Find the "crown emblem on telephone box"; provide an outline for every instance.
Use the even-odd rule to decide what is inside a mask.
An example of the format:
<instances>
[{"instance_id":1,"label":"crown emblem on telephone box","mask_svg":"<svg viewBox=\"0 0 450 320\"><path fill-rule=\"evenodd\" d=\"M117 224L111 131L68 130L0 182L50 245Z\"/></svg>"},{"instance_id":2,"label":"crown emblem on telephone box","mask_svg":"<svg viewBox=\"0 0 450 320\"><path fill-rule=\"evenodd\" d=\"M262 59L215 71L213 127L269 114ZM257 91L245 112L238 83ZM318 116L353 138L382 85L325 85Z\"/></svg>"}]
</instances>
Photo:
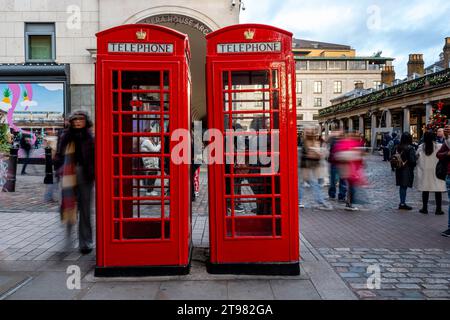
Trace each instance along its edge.
<instances>
[{"instance_id":1,"label":"crown emblem on telephone box","mask_svg":"<svg viewBox=\"0 0 450 320\"><path fill-rule=\"evenodd\" d=\"M250 40L252 40L254 38L255 32L255 31L250 29L244 32L245 39Z\"/></svg>"},{"instance_id":2,"label":"crown emblem on telephone box","mask_svg":"<svg viewBox=\"0 0 450 320\"><path fill-rule=\"evenodd\" d=\"M147 36L147 33L141 29L141 30L136 32L136 36L138 40L145 40Z\"/></svg>"}]
</instances>

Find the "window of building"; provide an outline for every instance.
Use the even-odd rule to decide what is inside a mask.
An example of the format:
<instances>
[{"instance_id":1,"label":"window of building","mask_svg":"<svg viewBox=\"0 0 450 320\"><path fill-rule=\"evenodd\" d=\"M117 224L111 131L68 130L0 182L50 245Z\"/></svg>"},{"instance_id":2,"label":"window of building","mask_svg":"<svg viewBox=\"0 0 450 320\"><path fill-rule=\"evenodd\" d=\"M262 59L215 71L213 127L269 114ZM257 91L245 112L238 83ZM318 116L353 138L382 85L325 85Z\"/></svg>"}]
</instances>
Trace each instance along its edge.
<instances>
[{"instance_id":1,"label":"window of building","mask_svg":"<svg viewBox=\"0 0 450 320\"><path fill-rule=\"evenodd\" d=\"M321 94L322 92L322 81L315 81L314 84L314 93L317 94Z\"/></svg>"},{"instance_id":2,"label":"window of building","mask_svg":"<svg viewBox=\"0 0 450 320\"><path fill-rule=\"evenodd\" d=\"M299 121L303 121L304 117L304 115L303 114L299 114L298 116L297 114L297 120Z\"/></svg>"},{"instance_id":3,"label":"window of building","mask_svg":"<svg viewBox=\"0 0 450 320\"><path fill-rule=\"evenodd\" d=\"M313 121L318 121L319 119L319 115L317 114L313 114Z\"/></svg>"},{"instance_id":4,"label":"window of building","mask_svg":"<svg viewBox=\"0 0 450 320\"><path fill-rule=\"evenodd\" d=\"M329 70L346 70L346 61L329 61L329 66L328 64Z\"/></svg>"},{"instance_id":5,"label":"window of building","mask_svg":"<svg viewBox=\"0 0 450 320\"><path fill-rule=\"evenodd\" d=\"M349 61L349 69L352 70L366 70L366 61Z\"/></svg>"},{"instance_id":6,"label":"window of building","mask_svg":"<svg viewBox=\"0 0 450 320\"><path fill-rule=\"evenodd\" d=\"M322 107L322 98L314 98L314 107Z\"/></svg>"},{"instance_id":7,"label":"window of building","mask_svg":"<svg viewBox=\"0 0 450 320\"><path fill-rule=\"evenodd\" d=\"M296 69L299 70L307 70L307 61L297 61L296 64Z\"/></svg>"},{"instance_id":8,"label":"window of building","mask_svg":"<svg viewBox=\"0 0 450 320\"><path fill-rule=\"evenodd\" d=\"M376 70L380 70L381 68L381 66L377 64L372 63L368 65L368 70L373 70L371 71Z\"/></svg>"},{"instance_id":9,"label":"window of building","mask_svg":"<svg viewBox=\"0 0 450 320\"><path fill-rule=\"evenodd\" d=\"M373 81L373 88L375 89L379 89L381 86L381 81Z\"/></svg>"},{"instance_id":10,"label":"window of building","mask_svg":"<svg viewBox=\"0 0 450 320\"><path fill-rule=\"evenodd\" d=\"M342 92L342 81L334 81L334 94L341 94Z\"/></svg>"},{"instance_id":11,"label":"window of building","mask_svg":"<svg viewBox=\"0 0 450 320\"><path fill-rule=\"evenodd\" d=\"M297 98L297 106L300 107L302 106L302 98Z\"/></svg>"},{"instance_id":12,"label":"window of building","mask_svg":"<svg viewBox=\"0 0 450 320\"><path fill-rule=\"evenodd\" d=\"M326 70L327 68L327 61L310 61L309 65L309 69L312 70Z\"/></svg>"},{"instance_id":13,"label":"window of building","mask_svg":"<svg viewBox=\"0 0 450 320\"><path fill-rule=\"evenodd\" d=\"M302 81L297 81L296 84L296 93L300 93L301 95L302 91Z\"/></svg>"},{"instance_id":14,"label":"window of building","mask_svg":"<svg viewBox=\"0 0 450 320\"><path fill-rule=\"evenodd\" d=\"M56 54L55 43L55 23L25 23L25 56L27 62L54 62Z\"/></svg>"}]
</instances>

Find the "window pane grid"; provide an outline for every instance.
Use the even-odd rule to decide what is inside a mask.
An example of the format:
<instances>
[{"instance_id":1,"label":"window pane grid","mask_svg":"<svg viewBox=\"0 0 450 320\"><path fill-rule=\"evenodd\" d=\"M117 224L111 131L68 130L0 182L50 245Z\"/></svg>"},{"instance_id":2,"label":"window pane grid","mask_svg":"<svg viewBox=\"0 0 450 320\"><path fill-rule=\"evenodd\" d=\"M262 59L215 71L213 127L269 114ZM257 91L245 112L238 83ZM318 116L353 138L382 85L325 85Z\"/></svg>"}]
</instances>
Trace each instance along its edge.
<instances>
[{"instance_id":1,"label":"window pane grid","mask_svg":"<svg viewBox=\"0 0 450 320\"><path fill-rule=\"evenodd\" d=\"M171 99L169 99L170 93L168 81L169 77L169 71L158 71L158 82L159 90L139 90L134 84L132 90L124 89L123 81L124 73L129 71L113 71L113 78L112 85L118 89L112 90L113 102L117 100L117 106L112 106L113 132L113 144L118 143L118 151L114 146L113 159L117 159L113 167L113 179L118 182L118 197L114 191L113 200L119 204L115 207L119 212L113 215L114 224L119 230L113 229L113 241L160 240L170 239L168 228L172 218L166 215L166 211L170 209L170 197L165 191L170 186L170 177L166 172L166 159L170 159L170 150L166 150L166 138L170 137ZM140 97L134 100L134 93L159 93L159 111L145 111L131 110L134 102L139 101ZM153 153L146 153L134 150L130 153L130 139L141 138L158 138L161 146L161 152ZM159 164L160 175L154 174L139 175L144 168L141 162L146 158L158 160ZM156 121L159 125L159 132L141 132L145 129L145 122L153 119L147 115L160 117ZM161 181L160 186L146 186L141 183L152 179ZM124 233L124 222L135 222L139 224L128 226L127 237ZM160 196L149 195L148 188L152 189L159 188ZM148 233L152 230L157 226L160 230L155 238ZM131 174L124 172L124 164L128 168L133 168ZM156 225L148 225L144 222L160 222ZM156 214L158 218L148 218L149 214ZM134 132L125 132L124 120L128 129ZM147 195L141 195L141 191L147 189ZM125 106L123 101L130 101L130 105ZM133 234L136 227L143 229ZM127 217L124 216L126 202L127 208ZM128 93L127 100L124 100L124 93ZM127 190L123 189L125 181ZM129 214L135 216L130 219ZM137 146L140 150L140 142ZM127 165L133 161L131 166ZM125 137L128 143L124 142ZM123 150L126 145L127 150Z\"/></svg>"},{"instance_id":2,"label":"window pane grid","mask_svg":"<svg viewBox=\"0 0 450 320\"><path fill-rule=\"evenodd\" d=\"M227 189L229 194L225 196L225 200L226 206L225 210L226 228L226 237L231 239L245 237L242 233L240 219L244 217L237 210L237 206L254 204L265 203L269 203L271 212L266 212L268 215L259 214L250 216L248 221L255 219L261 221L265 218L269 218L271 227L270 236L271 238L280 236L276 230L277 219L281 221L280 216L275 215L276 208L275 199L281 195L275 193L274 182L275 176L281 176L273 169L271 174L262 175L259 173L254 174L248 173L239 173L243 170L250 170L254 167L246 165L237 170L233 164L228 166L224 176L224 190ZM252 124L256 119L250 116L257 114L262 115L267 114L271 124L267 127L268 132L264 132L263 135L268 136L272 136L275 130L279 133L278 123L274 129L275 121L279 121L279 112L278 99L275 103L275 94L278 98L280 93L278 74L279 70L271 70L275 72L267 71L255 71L261 74L266 73L267 83L264 85L257 85L252 89L243 89L233 83L233 71L225 71L222 76L223 82L224 107L222 111L226 121L224 131L226 137L229 137L231 145L235 146L234 139L238 136L260 136L256 133L250 134L244 130L243 132L227 132L228 129L234 129L233 124L238 119L244 120L246 115L249 115L248 119L253 119ZM233 106L237 93L261 94L264 100L248 100L248 102L259 101L263 101L263 104L251 110L233 110ZM270 184L270 189L262 194L253 194L243 195L240 190L243 188L259 187L259 184L253 181L245 183L245 179L256 179L264 177ZM224 158L229 156L233 159L238 156L266 155L271 157L272 165L268 169L273 167L274 159L275 155L279 156L279 152L237 152L236 150L232 152L224 152ZM238 191L234 181L240 178ZM262 237L258 230L255 230L255 236ZM268 100L264 96L265 93L269 93ZM243 115L244 117L234 118L233 116ZM251 78L251 71L248 73ZM267 107L264 102L268 102ZM260 124L257 129L260 130Z\"/></svg>"}]
</instances>

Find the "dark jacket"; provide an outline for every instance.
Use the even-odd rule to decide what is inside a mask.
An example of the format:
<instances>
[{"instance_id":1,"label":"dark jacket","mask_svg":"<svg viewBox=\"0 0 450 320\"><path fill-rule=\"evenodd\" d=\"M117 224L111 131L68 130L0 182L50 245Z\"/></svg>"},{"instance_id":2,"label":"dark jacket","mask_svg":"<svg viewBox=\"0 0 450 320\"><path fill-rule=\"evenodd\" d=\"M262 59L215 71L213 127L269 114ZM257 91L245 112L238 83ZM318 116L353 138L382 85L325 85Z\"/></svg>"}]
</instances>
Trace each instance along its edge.
<instances>
[{"instance_id":1,"label":"dark jacket","mask_svg":"<svg viewBox=\"0 0 450 320\"><path fill-rule=\"evenodd\" d=\"M450 175L450 157L448 154L450 150L447 145L448 144L444 143L441 148L437 153L437 158L440 160L447 160L447 174Z\"/></svg>"},{"instance_id":2,"label":"dark jacket","mask_svg":"<svg viewBox=\"0 0 450 320\"><path fill-rule=\"evenodd\" d=\"M412 188L414 181L414 169L416 166L416 154L415 150L413 146L409 146L403 150L405 151L399 152L401 153L402 161L406 162L405 166L399 169L396 169L396 186L407 187ZM401 146L397 146L396 150Z\"/></svg>"},{"instance_id":3,"label":"dark jacket","mask_svg":"<svg viewBox=\"0 0 450 320\"><path fill-rule=\"evenodd\" d=\"M85 179L90 182L95 181L95 155L94 138L87 128L79 137L81 141L78 145L82 147L78 151L81 159L79 165L82 167ZM63 166L64 162L65 151L68 144L74 141L76 135L69 129L63 132L58 143L58 148L57 152L55 156L55 161L54 166L57 171Z\"/></svg>"}]
</instances>

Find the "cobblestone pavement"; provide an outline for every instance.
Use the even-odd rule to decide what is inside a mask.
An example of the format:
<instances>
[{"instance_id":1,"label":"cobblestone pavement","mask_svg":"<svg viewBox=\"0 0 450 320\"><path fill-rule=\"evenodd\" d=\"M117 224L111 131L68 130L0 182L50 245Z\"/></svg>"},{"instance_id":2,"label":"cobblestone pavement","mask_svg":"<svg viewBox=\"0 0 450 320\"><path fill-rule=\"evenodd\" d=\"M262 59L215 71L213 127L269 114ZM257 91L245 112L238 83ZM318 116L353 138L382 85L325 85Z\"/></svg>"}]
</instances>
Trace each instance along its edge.
<instances>
[{"instance_id":1,"label":"cobblestone pavement","mask_svg":"<svg viewBox=\"0 0 450 320\"><path fill-rule=\"evenodd\" d=\"M333 267L360 299L450 299L450 250L434 249L380 249L358 248L339 248L333 249L323 248L318 250ZM379 274L380 286L376 287L375 277Z\"/></svg>"},{"instance_id":2,"label":"cobblestone pavement","mask_svg":"<svg viewBox=\"0 0 450 320\"><path fill-rule=\"evenodd\" d=\"M360 299L449 299L450 267L450 240L439 235L447 227L447 216L423 215L419 213L421 197L420 192L408 190L408 203L416 209L411 212L401 212L397 210L398 202L398 192L387 164L382 162L379 157L368 157L367 170L370 183L366 190L370 203L363 212L347 212L342 205L334 202L335 210L327 212L311 208L302 209L300 215L300 224L302 236L302 257L315 257L326 260L345 283ZM82 256L77 252L75 240L67 241L65 230L60 224L57 203L44 203L43 198L45 187L43 183L43 167L30 166L30 175L18 176L17 193L0 193L0 271L33 269L42 271L63 270L61 265L74 262L85 265L86 274L94 266L95 255ZM193 240L196 247L207 248L209 243L207 181L206 170L201 173L201 188L200 197L193 204ZM380 268L381 286L380 290L368 290L367 279L375 271L367 272L369 268ZM305 202L312 205L311 189L305 188ZM430 209L434 208L430 200Z\"/></svg>"},{"instance_id":3,"label":"cobblestone pavement","mask_svg":"<svg viewBox=\"0 0 450 320\"><path fill-rule=\"evenodd\" d=\"M380 157L372 156L367 159L367 172L369 183L365 191L370 204L363 207L368 210L357 212L344 211L344 205L331 201L336 210L328 212L308 208L301 210L301 231L304 236L326 259L360 299L450 299L450 239L442 237L440 233L446 229L448 216L434 216L434 198L429 205L430 215L424 215L417 212L421 207L421 193L415 190L408 189L407 202L415 209L410 212L398 211L398 189L395 185L395 175L390 172L389 164L382 162ZM376 271L380 271L381 289L368 290L367 279L376 275ZM310 190L306 188L306 203L313 204ZM446 200L442 207L446 212L448 203Z\"/></svg>"}]
</instances>

